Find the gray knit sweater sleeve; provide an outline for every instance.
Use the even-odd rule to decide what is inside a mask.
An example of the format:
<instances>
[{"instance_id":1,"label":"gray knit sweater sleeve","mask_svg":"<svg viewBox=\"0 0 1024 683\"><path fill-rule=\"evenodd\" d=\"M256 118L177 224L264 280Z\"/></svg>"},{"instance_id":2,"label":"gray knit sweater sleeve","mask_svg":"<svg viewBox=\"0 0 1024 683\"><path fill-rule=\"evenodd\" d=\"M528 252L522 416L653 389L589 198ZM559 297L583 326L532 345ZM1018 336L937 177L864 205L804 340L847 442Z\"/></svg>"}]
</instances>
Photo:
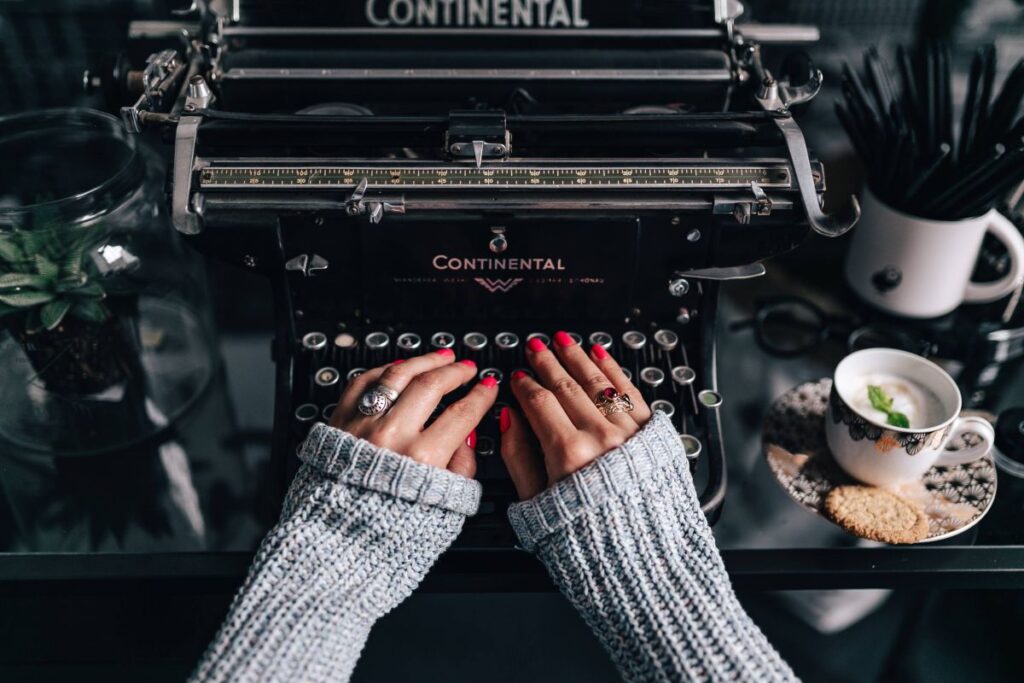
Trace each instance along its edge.
<instances>
[{"instance_id":1,"label":"gray knit sweater sleeve","mask_svg":"<svg viewBox=\"0 0 1024 683\"><path fill-rule=\"evenodd\" d=\"M411 594L435 561L460 532L466 516L476 513L481 495L479 483L444 470L421 464L338 430L318 424L304 444L298 457L303 461L285 501L280 520L261 545L248 577L233 603L229 615L192 676L192 681L301 681L311 683L348 680L374 622Z\"/></svg>"},{"instance_id":2,"label":"gray knit sweater sleeve","mask_svg":"<svg viewBox=\"0 0 1024 683\"><path fill-rule=\"evenodd\" d=\"M513 505L508 515L525 549L536 552L562 593L566 595L612 656L624 679L630 682L681 681L790 681L796 678L737 601L709 527L701 511L681 443L669 419L657 414L629 441L529 501Z\"/></svg>"}]
</instances>

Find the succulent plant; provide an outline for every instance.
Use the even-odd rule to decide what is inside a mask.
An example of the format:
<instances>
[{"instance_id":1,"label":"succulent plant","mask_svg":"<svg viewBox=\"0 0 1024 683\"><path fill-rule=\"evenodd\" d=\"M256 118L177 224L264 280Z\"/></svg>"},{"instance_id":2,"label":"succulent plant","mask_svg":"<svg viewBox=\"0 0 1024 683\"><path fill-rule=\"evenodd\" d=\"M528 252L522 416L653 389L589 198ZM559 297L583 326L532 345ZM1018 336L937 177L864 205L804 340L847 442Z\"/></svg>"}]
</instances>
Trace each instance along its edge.
<instances>
[{"instance_id":1,"label":"succulent plant","mask_svg":"<svg viewBox=\"0 0 1024 683\"><path fill-rule=\"evenodd\" d=\"M103 301L107 293L102 284L89 274L89 252L97 246L96 229L51 228L47 229L0 231L0 319L21 315L24 333L32 334L57 328L68 316L88 322L100 323L108 319L110 311Z\"/></svg>"}]
</instances>

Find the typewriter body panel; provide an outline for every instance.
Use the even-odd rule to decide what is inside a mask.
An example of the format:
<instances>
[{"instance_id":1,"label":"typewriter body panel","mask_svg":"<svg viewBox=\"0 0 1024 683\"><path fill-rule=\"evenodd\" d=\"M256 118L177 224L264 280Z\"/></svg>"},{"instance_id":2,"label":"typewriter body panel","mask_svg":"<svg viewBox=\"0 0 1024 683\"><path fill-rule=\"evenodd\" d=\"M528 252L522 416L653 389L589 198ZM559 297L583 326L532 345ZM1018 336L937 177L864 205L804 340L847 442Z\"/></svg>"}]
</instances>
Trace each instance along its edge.
<instances>
[{"instance_id":1,"label":"typewriter body panel","mask_svg":"<svg viewBox=\"0 0 1024 683\"><path fill-rule=\"evenodd\" d=\"M762 67L759 48L733 26L736 3L659 1L620 3L370 1L329 9L324 3L233 0L225 10L204 6L186 51L152 58L145 90L122 114L128 127L162 126L175 145L170 198L175 226L201 249L270 278L275 290L277 375L274 454L282 491L297 464L295 451L313 422L325 420L345 383L360 370L442 346L476 362L481 374L505 378L526 364L522 351L529 336L562 329L610 349L656 409L672 414L697 474L702 507L713 522L725 496L725 469L715 372L715 309L720 281L763 274L759 261L797 246L811 230L831 236L847 230L857 218L856 204L831 217L821 210L824 169L810 157L788 106L813 97L821 77L812 67L801 85L776 80ZM497 450L497 410L478 430L479 475L485 490L483 507L457 542L462 548L506 550L515 545L503 511L515 496ZM503 383L498 401L513 402ZM556 4L568 13L551 18Z\"/></svg>"}]
</instances>

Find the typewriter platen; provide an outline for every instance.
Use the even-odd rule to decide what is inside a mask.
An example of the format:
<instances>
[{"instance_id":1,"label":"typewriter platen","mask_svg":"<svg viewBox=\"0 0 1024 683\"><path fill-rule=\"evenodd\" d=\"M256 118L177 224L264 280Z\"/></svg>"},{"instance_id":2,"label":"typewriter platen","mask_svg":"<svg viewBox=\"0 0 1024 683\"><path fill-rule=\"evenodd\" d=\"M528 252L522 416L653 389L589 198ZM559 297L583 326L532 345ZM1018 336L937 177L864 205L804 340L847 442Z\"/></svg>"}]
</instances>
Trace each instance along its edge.
<instances>
[{"instance_id":1,"label":"typewriter platen","mask_svg":"<svg viewBox=\"0 0 1024 683\"><path fill-rule=\"evenodd\" d=\"M733 23L741 8L734 2L538 0L371 0L365 3L234 1L224 6L199 3L186 28L172 31L184 41L152 52L143 69L132 70L123 58L103 86L127 103L121 112L128 128L162 127L174 145L171 202L175 226L198 247L273 280L277 314L275 452L283 486L296 463L294 451L312 424L327 417L346 382L363 369L432 349L451 348L500 381L525 364L522 351L528 338L566 328L583 344L600 344L618 358L656 410L671 413L700 478L701 503L713 522L725 496L725 470L715 373L715 309L720 281L762 274L761 260L797 246L810 230L833 237L850 228L860 214L854 199L836 216L821 210L824 170L810 156L789 108L816 95L821 73L804 63L799 83L776 79L763 65L759 45ZM515 496L497 452L498 408L478 431L479 476L486 492L482 513L469 523L458 545L479 549L513 547L503 508ZM146 47L160 41L160 31L149 25L133 29ZM788 33L758 28L768 38Z\"/></svg>"}]
</instances>

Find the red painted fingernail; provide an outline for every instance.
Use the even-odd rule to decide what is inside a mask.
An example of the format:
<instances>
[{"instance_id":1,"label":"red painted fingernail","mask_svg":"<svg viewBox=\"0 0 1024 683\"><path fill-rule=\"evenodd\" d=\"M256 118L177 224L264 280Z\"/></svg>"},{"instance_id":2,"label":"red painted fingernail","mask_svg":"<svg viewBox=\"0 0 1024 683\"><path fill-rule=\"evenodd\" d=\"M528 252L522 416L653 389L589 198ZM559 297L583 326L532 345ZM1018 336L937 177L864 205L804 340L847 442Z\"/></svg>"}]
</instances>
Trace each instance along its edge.
<instances>
[{"instance_id":1,"label":"red painted fingernail","mask_svg":"<svg viewBox=\"0 0 1024 683\"><path fill-rule=\"evenodd\" d=\"M528 341L527 345L530 350L534 352L539 352L547 348L546 344L539 338L535 337Z\"/></svg>"},{"instance_id":2,"label":"red painted fingernail","mask_svg":"<svg viewBox=\"0 0 1024 683\"><path fill-rule=\"evenodd\" d=\"M515 370L511 376L513 380L517 380L527 376L527 372L520 370Z\"/></svg>"},{"instance_id":3,"label":"red painted fingernail","mask_svg":"<svg viewBox=\"0 0 1024 683\"><path fill-rule=\"evenodd\" d=\"M471 448L475 448L477 441L477 435L476 430L473 430L466 439L466 444Z\"/></svg>"},{"instance_id":4,"label":"red painted fingernail","mask_svg":"<svg viewBox=\"0 0 1024 683\"><path fill-rule=\"evenodd\" d=\"M478 365L472 360L470 359L463 359L458 361L460 363L469 367L474 368Z\"/></svg>"},{"instance_id":5,"label":"red painted fingernail","mask_svg":"<svg viewBox=\"0 0 1024 683\"><path fill-rule=\"evenodd\" d=\"M554 334L554 339L558 345L564 348L569 347L575 344L574 340L567 332L563 331L559 331Z\"/></svg>"},{"instance_id":6,"label":"red painted fingernail","mask_svg":"<svg viewBox=\"0 0 1024 683\"><path fill-rule=\"evenodd\" d=\"M511 415L509 407L504 407L501 410L499 423L500 427L500 431L503 435L508 430L511 424Z\"/></svg>"},{"instance_id":7,"label":"red painted fingernail","mask_svg":"<svg viewBox=\"0 0 1024 683\"><path fill-rule=\"evenodd\" d=\"M598 359L603 360L607 358L609 354L607 352L601 345L595 345L591 348L592 352Z\"/></svg>"},{"instance_id":8,"label":"red painted fingernail","mask_svg":"<svg viewBox=\"0 0 1024 683\"><path fill-rule=\"evenodd\" d=\"M398 359L394 361L393 361L392 365L397 365L405 362L405 359Z\"/></svg>"},{"instance_id":9,"label":"red painted fingernail","mask_svg":"<svg viewBox=\"0 0 1024 683\"><path fill-rule=\"evenodd\" d=\"M454 350L446 348L437 349L436 353L443 356L454 356Z\"/></svg>"},{"instance_id":10,"label":"red painted fingernail","mask_svg":"<svg viewBox=\"0 0 1024 683\"><path fill-rule=\"evenodd\" d=\"M491 376L487 376L481 380L480 384L488 388L492 388L498 385L498 381L495 377Z\"/></svg>"}]
</instances>

